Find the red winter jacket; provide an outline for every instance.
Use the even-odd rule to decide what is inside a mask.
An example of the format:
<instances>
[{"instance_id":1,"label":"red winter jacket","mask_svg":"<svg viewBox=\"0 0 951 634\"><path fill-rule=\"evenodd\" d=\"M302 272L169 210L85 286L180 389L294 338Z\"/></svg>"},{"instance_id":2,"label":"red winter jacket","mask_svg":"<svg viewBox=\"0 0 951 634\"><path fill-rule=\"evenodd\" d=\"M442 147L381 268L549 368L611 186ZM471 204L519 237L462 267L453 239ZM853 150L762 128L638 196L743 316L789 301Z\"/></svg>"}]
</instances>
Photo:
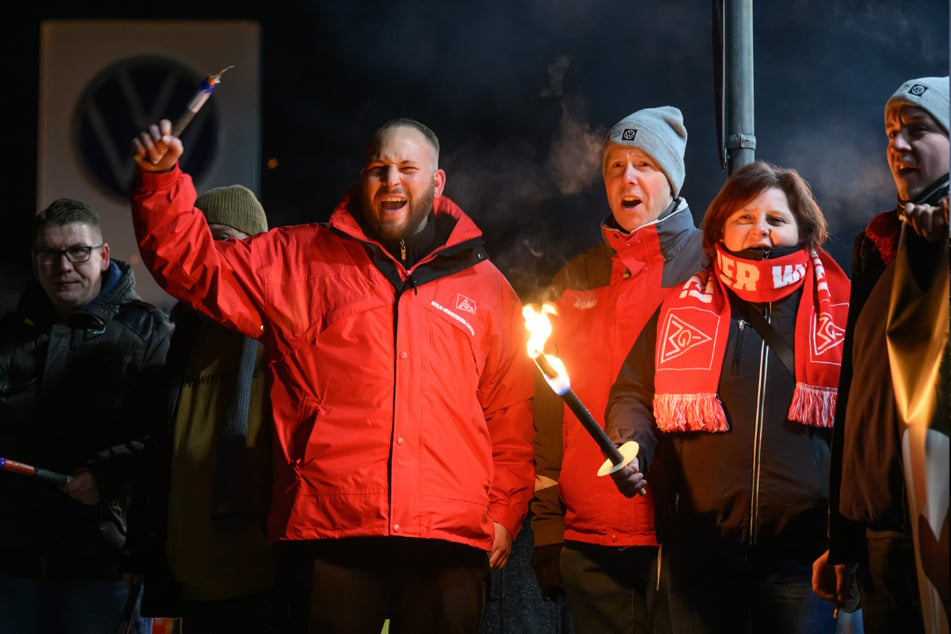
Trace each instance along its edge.
<instances>
[{"instance_id":1,"label":"red winter jacket","mask_svg":"<svg viewBox=\"0 0 951 634\"><path fill-rule=\"evenodd\" d=\"M533 478L531 404L533 371L525 349L526 333L519 299L502 274L487 259L478 227L447 197L436 198L435 214L448 214L456 221L447 243L407 271L376 242L367 238L352 215L345 196L328 223L277 228L243 241L214 242L202 215L194 206L196 195L191 178L177 167L167 174L139 173L133 195L133 220L143 260L165 291L224 324L263 340L268 356L275 429L274 495L268 527L271 541L377 536L399 536L445 540L491 550L495 520L516 536L527 510Z\"/></svg>"},{"instance_id":2,"label":"red winter jacket","mask_svg":"<svg viewBox=\"0 0 951 634\"><path fill-rule=\"evenodd\" d=\"M609 391L638 333L669 291L677 286L702 266L701 232L695 226L690 210L683 199L677 199L656 223L643 226L628 234L610 226L607 221L601 225L604 243L591 247L568 262L556 276L550 290L560 314L552 317L551 351L564 362L574 392L602 427ZM596 475L605 459L596 442L558 397L545 385L535 389L535 455L537 474L532 510L532 527L536 547L569 540L614 547L657 545L650 487L647 496L628 499L620 494L610 477Z\"/></svg>"}]
</instances>

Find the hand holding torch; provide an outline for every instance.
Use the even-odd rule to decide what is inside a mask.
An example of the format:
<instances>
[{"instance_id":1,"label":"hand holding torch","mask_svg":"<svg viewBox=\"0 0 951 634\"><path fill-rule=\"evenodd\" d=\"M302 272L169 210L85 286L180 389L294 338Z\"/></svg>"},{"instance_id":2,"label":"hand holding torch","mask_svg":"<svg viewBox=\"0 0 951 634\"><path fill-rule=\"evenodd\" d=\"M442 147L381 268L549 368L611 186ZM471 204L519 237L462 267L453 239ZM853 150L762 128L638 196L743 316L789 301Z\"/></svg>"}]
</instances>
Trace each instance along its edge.
<instances>
[{"instance_id":1,"label":"hand holding torch","mask_svg":"<svg viewBox=\"0 0 951 634\"><path fill-rule=\"evenodd\" d=\"M68 475L33 466L28 464L0 457L0 470L19 474L35 478L58 485L64 485L70 481L71 477Z\"/></svg>"},{"instance_id":2,"label":"hand holding torch","mask_svg":"<svg viewBox=\"0 0 951 634\"><path fill-rule=\"evenodd\" d=\"M543 353L544 345L552 330L548 314L556 314L556 309L550 304L544 304L540 310L536 310L530 304L523 307L523 313L530 336L527 348L529 355L533 360L550 388L561 397L599 446L602 454L606 459L597 472L600 477L616 472L631 462L637 455L640 445L635 441L628 441L618 448L610 439L604 430L572 390L567 372L561 360L554 356ZM640 494L645 495L645 491L641 489Z\"/></svg>"}]
</instances>

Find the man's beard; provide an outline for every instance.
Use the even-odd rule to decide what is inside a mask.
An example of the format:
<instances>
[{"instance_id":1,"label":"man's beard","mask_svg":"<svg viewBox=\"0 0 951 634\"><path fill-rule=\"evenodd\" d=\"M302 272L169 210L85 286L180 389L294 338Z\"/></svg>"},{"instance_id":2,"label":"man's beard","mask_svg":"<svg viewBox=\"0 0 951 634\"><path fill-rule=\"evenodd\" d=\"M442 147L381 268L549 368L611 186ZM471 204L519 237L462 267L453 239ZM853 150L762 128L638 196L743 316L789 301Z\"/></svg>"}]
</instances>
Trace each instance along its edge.
<instances>
[{"instance_id":1,"label":"man's beard","mask_svg":"<svg viewBox=\"0 0 951 634\"><path fill-rule=\"evenodd\" d=\"M411 209L403 222L380 222L376 216L365 211L363 221L371 237L384 241L390 241L413 235L422 229L429 214L433 209L435 194L435 184L431 182L425 193L418 198L414 197L407 199ZM364 198L364 210L371 209L372 201Z\"/></svg>"}]
</instances>

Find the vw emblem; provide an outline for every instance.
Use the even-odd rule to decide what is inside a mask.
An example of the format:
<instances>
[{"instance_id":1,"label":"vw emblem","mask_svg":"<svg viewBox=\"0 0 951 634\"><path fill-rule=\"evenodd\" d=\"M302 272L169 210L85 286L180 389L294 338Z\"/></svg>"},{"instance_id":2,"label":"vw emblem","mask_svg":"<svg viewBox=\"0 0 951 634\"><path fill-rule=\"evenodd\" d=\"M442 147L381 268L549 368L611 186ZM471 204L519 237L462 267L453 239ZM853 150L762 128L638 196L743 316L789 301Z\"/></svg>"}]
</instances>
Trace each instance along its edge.
<instances>
[{"instance_id":1,"label":"vw emblem","mask_svg":"<svg viewBox=\"0 0 951 634\"><path fill-rule=\"evenodd\" d=\"M78 101L72 124L73 146L78 162L86 175L110 197L124 202L128 200L134 173L134 165L131 159L131 143L134 136L151 124L167 117L174 123L205 79L177 61L151 56L123 59L104 69L92 79ZM213 98L205 104L182 134L185 150L180 162L183 170L193 175L197 183L211 166L218 151L220 118Z\"/></svg>"}]
</instances>

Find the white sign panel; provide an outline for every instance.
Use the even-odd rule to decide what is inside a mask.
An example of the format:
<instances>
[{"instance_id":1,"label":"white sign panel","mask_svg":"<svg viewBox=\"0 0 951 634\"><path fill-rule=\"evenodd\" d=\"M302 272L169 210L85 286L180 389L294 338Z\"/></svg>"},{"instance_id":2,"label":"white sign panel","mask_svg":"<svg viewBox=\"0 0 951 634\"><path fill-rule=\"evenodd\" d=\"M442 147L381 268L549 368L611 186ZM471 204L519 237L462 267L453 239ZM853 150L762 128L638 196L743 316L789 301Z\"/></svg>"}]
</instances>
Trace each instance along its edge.
<instances>
[{"instance_id":1,"label":"white sign panel","mask_svg":"<svg viewBox=\"0 0 951 634\"><path fill-rule=\"evenodd\" d=\"M99 20L91 21L43 21L41 28L37 213L60 196L84 200L101 216L104 238L110 244L112 257L133 264L140 296L168 310L174 301L159 288L141 262L132 228L128 191L133 177L130 142L139 131L162 118L177 120L207 77L227 67L210 98L181 135L186 148L181 164L194 177L197 190L239 182L259 194L261 166L259 63L259 23L248 21L139 21Z\"/></svg>"}]
</instances>

